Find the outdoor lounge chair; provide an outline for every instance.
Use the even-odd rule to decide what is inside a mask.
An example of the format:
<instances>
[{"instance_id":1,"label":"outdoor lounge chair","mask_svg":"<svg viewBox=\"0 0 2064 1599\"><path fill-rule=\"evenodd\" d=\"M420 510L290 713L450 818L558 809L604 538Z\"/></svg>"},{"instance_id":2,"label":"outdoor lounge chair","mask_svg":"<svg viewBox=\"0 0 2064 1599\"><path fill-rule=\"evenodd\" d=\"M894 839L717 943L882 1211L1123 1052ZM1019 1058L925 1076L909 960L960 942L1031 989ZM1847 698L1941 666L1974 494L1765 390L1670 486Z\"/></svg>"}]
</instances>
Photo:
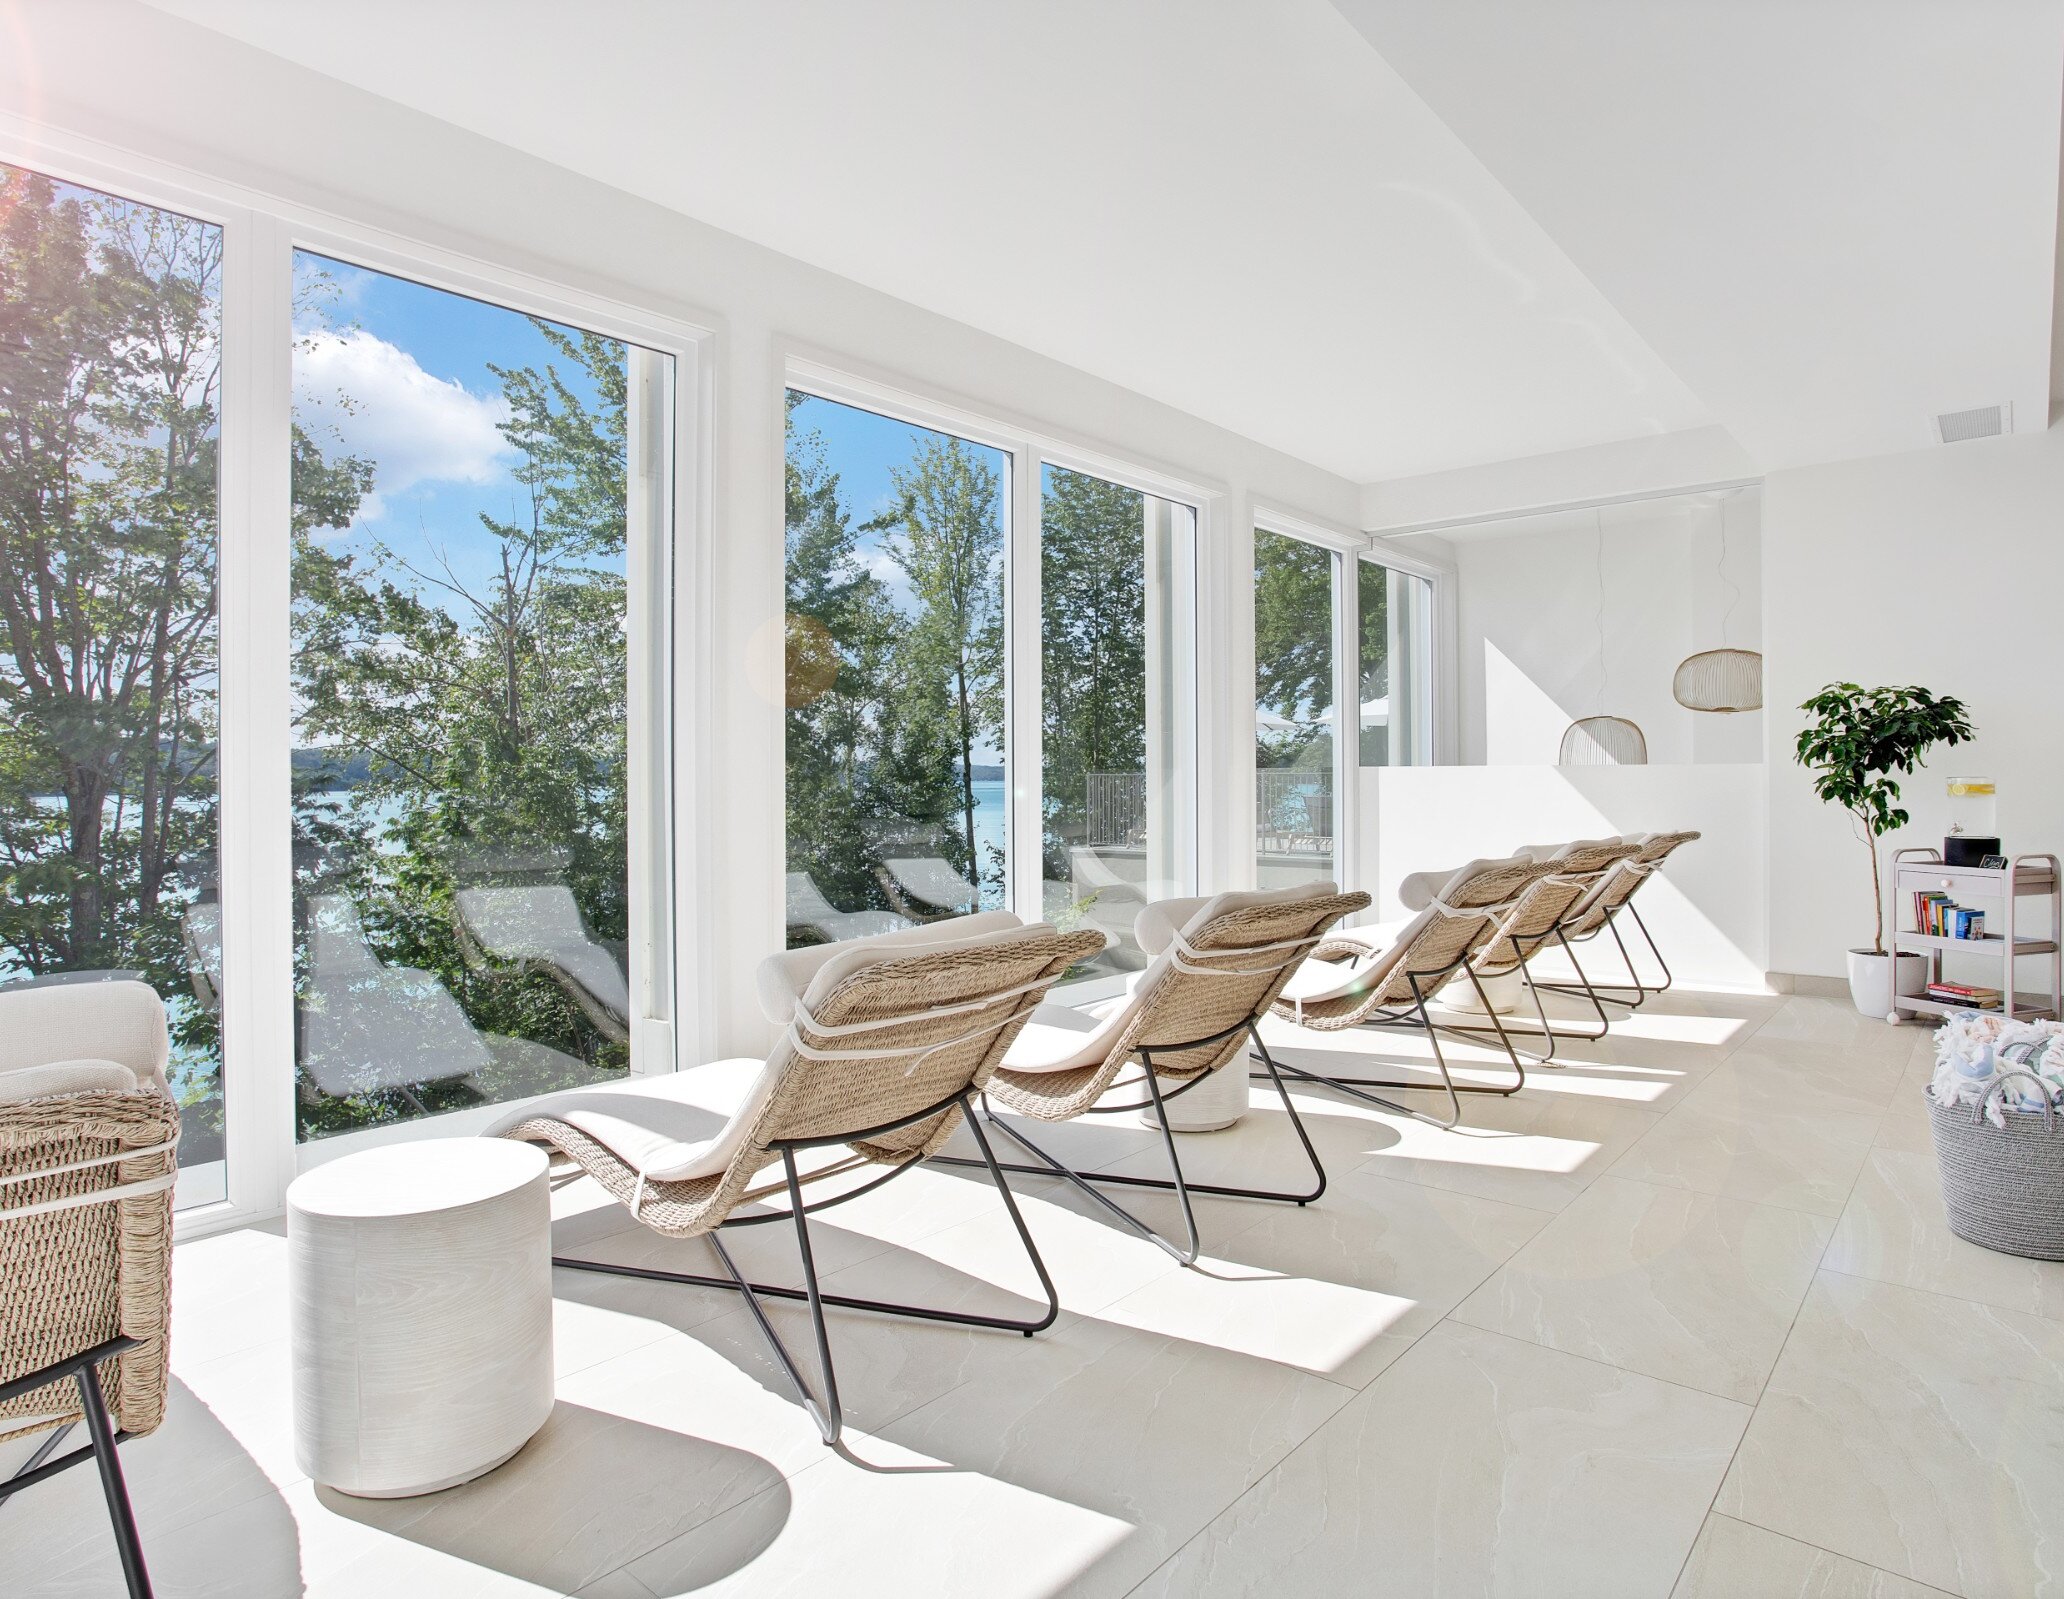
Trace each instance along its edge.
<instances>
[{"instance_id":1,"label":"outdoor lounge chair","mask_svg":"<svg viewBox=\"0 0 2064 1599\"><path fill-rule=\"evenodd\" d=\"M786 922L791 930L799 928L815 933L824 942L835 943L907 929L914 925L909 919L889 911L875 910L840 911L832 904L808 872L788 872L786 876Z\"/></svg>"},{"instance_id":2,"label":"outdoor lounge chair","mask_svg":"<svg viewBox=\"0 0 2064 1599\"><path fill-rule=\"evenodd\" d=\"M1545 863L1514 857L1474 861L1451 874L1419 913L1399 929L1348 930L1331 935L1293 975L1274 1004L1275 1014L1316 1030L1331 1031L1361 1026L1421 1028L1429 1041L1451 1111L1446 1120L1366 1091L1371 1088L1426 1088L1428 1084L1399 1079L1328 1076L1292 1064L1283 1070L1366 1102L1446 1128L1460 1123L1462 1093L1515 1094L1525 1083L1525 1070L1470 963L1500 929L1525 889L1552 869ZM1459 976L1472 985L1516 1075L1510 1086L1455 1084L1441 1046L1441 1032L1462 1033L1461 1027L1434 1022L1427 1006L1442 988Z\"/></svg>"},{"instance_id":3,"label":"outdoor lounge chair","mask_svg":"<svg viewBox=\"0 0 2064 1599\"><path fill-rule=\"evenodd\" d=\"M939 857L888 859L876 868L876 875L895 910L912 922L922 924L974 914L980 910L981 891Z\"/></svg>"},{"instance_id":4,"label":"outdoor lounge chair","mask_svg":"<svg viewBox=\"0 0 2064 1599\"><path fill-rule=\"evenodd\" d=\"M153 1432L164 1416L167 1392L173 1195L180 1115L164 1084L168 1042L163 1005L143 983L115 981L10 992L0 1003L0 1285L0 1440L46 1434L24 1465L0 1484L0 1501L90 1459L95 1463L113 1526L127 1592L135 1599L152 1591L118 1453L119 1443ZM59 1454L63 1439L83 1421L88 1442Z\"/></svg>"},{"instance_id":5,"label":"outdoor lounge chair","mask_svg":"<svg viewBox=\"0 0 2064 1599\"><path fill-rule=\"evenodd\" d=\"M471 1076L491 1064L490 1050L457 1001L432 972L384 965L367 943L357 907L343 895L317 895L307 901L308 973L298 1013L300 1067L317 1091L337 1099L392 1091L420 1113L428 1111L416 1090L427 1084Z\"/></svg>"},{"instance_id":6,"label":"outdoor lounge chair","mask_svg":"<svg viewBox=\"0 0 2064 1599\"><path fill-rule=\"evenodd\" d=\"M595 1180L639 1222L669 1237L707 1236L728 1276L718 1277L560 1257L563 1267L737 1291L828 1445L840 1439L842 1412L825 1316L827 1304L1034 1335L1059 1314L1053 1286L985 1136L968 1112L1020 1028L1057 977L1101 945L1097 935L974 918L980 927L920 929L778 954L761 965L761 1003L786 1029L772 1054L561 1094L516 1110L492 1132L550 1146ZM820 1289L807 1218L909 1171L938 1148L966 1118L1049 1301L1041 1317L1022 1320L843 1296ZM785 1221L794 1224L804 1289L749 1283L723 1245L721 1229ZM807 1301L813 1322L821 1387L814 1393L761 1306L764 1295ZM837 1191L808 1203L805 1187L829 1180ZM707 1108L714 1097L729 1114Z\"/></svg>"},{"instance_id":7,"label":"outdoor lounge chair","mask_svg":"<svg viewBox=\"0 0 2064 1599\"><path fill-rule=\"evenodd\" d=\"M1541 984L1551 991L1575 995L1579 988L1597 1004L1601 1001L1631 1010L1674 985L1673 975L1633 899L1675 850L1701 837L1696 830L1625 835L1619 842L1634 846L1633 852L1604 873L1590 894L1572 910L1563 929L1566 947L1587 943L1609 932L1629 975L1628 984L1593 983L1571 948L1569 954L1577 970L1578 984ZM1632 918L1662 973L1662 981L1652 985L1644 983L1617 924L1622 913ZM1552 847L1533 847L1523 853L1553 860Z\"/></svg>"},{"instance_id":8,"label":"outdoor lounge chair","mask_svg":"<svg viewBox=\"0 0 2064 1599\"><path fill-rule=\"evenodd\" d=\"M1018 1036L985 1089L984 1110L992 1124L1040 1163L1006 1166L1009 1171L1061 1177L1106 1211L1189 1266L1200 1252L1192 1193L1308 1204L1324 1193L1327 1174L1258 1031L1258 1022L1287 978L1343 917L1368 907L1367 894L1337 892L1330 882L1289 889L1159 901L1142 909L1135 929L1140 943L1154 958L1123 998L1109 1003L1085 1032L1083 1013L1050 1007ZM1282 1192L1196 1183L1185 1180L1165 1104L1225 1068L1245 1072L1249 1048L1259 1054L1314 1172L1315 1184L1308 1192ZM1166 1179L1073 1170L993 1112L998 1107L1036 1121L1061 1122L1087 1115L1152 1109L1172 1174ZM1177 1246L1101 1192L1097 1184L1173 1191L1180 1201L1188 1242ZM1103 1104L1107 1093L1144 1087L1144 1097Z\"/></svg>"},{"instance_id":9,"label":"outdoor lounge chair","mask_svg":"<svg viewBox=\"0 0 2064 1599\"><path fill-rule=\"evenodd\" d=\"M631 1007L624 967L617 955L591 938L570 889L561 883L464 888L453 895L454 918L462 949L477 966L508 965L543 973L562 989L600 1033L618 1043L629 1041Z\"/></svg>"}]
</instances>

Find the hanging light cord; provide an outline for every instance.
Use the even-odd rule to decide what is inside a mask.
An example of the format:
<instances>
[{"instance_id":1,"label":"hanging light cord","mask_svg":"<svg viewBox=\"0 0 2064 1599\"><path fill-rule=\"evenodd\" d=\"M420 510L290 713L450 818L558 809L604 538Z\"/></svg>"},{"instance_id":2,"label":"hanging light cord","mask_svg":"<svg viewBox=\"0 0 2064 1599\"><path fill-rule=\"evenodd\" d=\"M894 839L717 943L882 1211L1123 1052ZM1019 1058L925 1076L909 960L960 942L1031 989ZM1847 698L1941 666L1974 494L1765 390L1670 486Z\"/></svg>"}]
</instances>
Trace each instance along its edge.
<instances>
[{"instance_id":1,"label":"hanging light cord","mask_svg":"<svg viewBox=\"0 0 2064 1599\"><path fill-rule=\"evenodd\" d=\"M1603 557L1603 536L1602 511L1594 510L1596 533L1596 554L1595 563L1598 598L1595 622L1599 646L1599 687L1596 711L1602 715L1609 681L1605 622L1606 596Z\"/></svg>"},{"instance_id":2,"label":"hanging light cord","mask_svg":"<svg viewBox=\"0 0 2064 1599\"><path fill-rule=\"evenodd\" d=\"M1731 618L1741 596L1741 590L1727 574L1728 533L1726 509L1727 500L1722 498L1719 505L1720 527L1719 554L1716 569L1717 574L1730 591L1729 603L1723 615L1722 632L1722 648L1729 647Z\"/></svg>"}]
</instances>

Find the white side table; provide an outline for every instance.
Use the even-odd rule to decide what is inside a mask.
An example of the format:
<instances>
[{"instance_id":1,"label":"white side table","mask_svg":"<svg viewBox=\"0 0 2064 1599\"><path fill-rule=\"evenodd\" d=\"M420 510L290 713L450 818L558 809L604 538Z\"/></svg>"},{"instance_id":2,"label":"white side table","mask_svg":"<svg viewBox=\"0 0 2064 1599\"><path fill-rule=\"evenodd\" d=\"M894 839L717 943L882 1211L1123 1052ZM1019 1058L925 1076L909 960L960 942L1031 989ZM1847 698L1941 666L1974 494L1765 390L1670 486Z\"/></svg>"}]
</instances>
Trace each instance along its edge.
<instances>
[{"instance_id":1,"label":"white side table","mask_svg":"<svg viewBox=\"0 0 2064 1599\"><path fill-rule=\"evenodd\" d=\"M506 1461L542 1427L554 1404L549 1198L546 1156L536 1147L490 1137L404 1142L343 1157L299 1176L287 1191L294 1413L298 1464L314 1481L353 1495L394 1498L431 1492L475 1478Z\"/></svg>"}]
</instances>

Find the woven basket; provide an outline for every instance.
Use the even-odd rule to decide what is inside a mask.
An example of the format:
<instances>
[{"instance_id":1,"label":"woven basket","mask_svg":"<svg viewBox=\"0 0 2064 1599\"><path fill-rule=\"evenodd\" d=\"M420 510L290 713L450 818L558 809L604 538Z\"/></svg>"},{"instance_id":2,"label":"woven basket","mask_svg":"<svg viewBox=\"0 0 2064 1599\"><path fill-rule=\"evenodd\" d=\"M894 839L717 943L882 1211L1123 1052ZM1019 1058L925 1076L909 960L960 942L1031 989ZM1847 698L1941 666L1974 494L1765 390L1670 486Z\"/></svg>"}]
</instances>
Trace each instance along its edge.
<instances>
[{"instance_id":1,"label":"woven basket","mask_svg":"<svg viewBox=\"0 0 2064 1599\"><path fill-rule=\"evenodd\" d=\"M1949 1226L1957 1237L1991 1250L2035 1259L2064 1260L2064 1129L2048 1098L2049 1086L2027 1071L2009 1071L1994 1080L1976 1106L1941 1105L1927 1095ZM2006 1127L1997 1129L1984 1120L1985 1107L2006 1082L2018 1076L2035 1083L2044 1098L2041 1111L2005 1110Z\"/></svg>"}]
</instances>

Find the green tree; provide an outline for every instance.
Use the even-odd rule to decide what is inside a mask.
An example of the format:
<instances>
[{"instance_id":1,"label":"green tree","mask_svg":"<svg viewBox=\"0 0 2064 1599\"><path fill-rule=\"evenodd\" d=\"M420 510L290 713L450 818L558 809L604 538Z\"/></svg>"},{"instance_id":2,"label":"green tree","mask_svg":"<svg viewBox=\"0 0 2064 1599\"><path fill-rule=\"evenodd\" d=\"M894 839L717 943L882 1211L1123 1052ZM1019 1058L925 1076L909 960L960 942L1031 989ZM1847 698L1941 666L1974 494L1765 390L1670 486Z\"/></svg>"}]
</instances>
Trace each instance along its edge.
<instances>
[{"instance_id":1,"label":"green tree","mask_svg":"<svg viewBox=\"0 0 2064 1599\"><path fill-rule=\"evenodd\" d=\"M1001 737L1003 717L1001 538L998 474L967 441L928 433L916 439L911 460L889 474L902 505L900 526L887 542L888 553L908 582L917 606L898 647L888 753L896 778L916 788L926 772L952 771L961 825L958 836L948 832L949 859L976 881L987 880L994 865L976 860L974 753L978 746Z\"/></svg>"},{"instance_id":2,"label":"green tree","mask_svg":"<svg viewBox=\"0 0 2064 1599\"><path fill-rule=\"evenodd\" d=\"M1258 530L1255 535L1255 646L1257 707L1299 725L1287 729L1257 732L1258 760L1264 766L1328 767L1331 759L1330 714L1334 702L1331 585L1333 555L1327 550L1287 536Z\"/></svg>"},{"instance_id":3,"label":"green tree","mask_svg":"<svg viewBox=\"0 0 2064 1599\"><path fill-rule=\"evenodd\" d=\"M1042 504L1041 545L1044 844L1048 877L1067 880L1069 843L1080 842L1087 819L1089 773L1145 774L1146 648L1144 496L1140 492L1085 474L1048 467Z\"/></svg>"}]
</instances>

